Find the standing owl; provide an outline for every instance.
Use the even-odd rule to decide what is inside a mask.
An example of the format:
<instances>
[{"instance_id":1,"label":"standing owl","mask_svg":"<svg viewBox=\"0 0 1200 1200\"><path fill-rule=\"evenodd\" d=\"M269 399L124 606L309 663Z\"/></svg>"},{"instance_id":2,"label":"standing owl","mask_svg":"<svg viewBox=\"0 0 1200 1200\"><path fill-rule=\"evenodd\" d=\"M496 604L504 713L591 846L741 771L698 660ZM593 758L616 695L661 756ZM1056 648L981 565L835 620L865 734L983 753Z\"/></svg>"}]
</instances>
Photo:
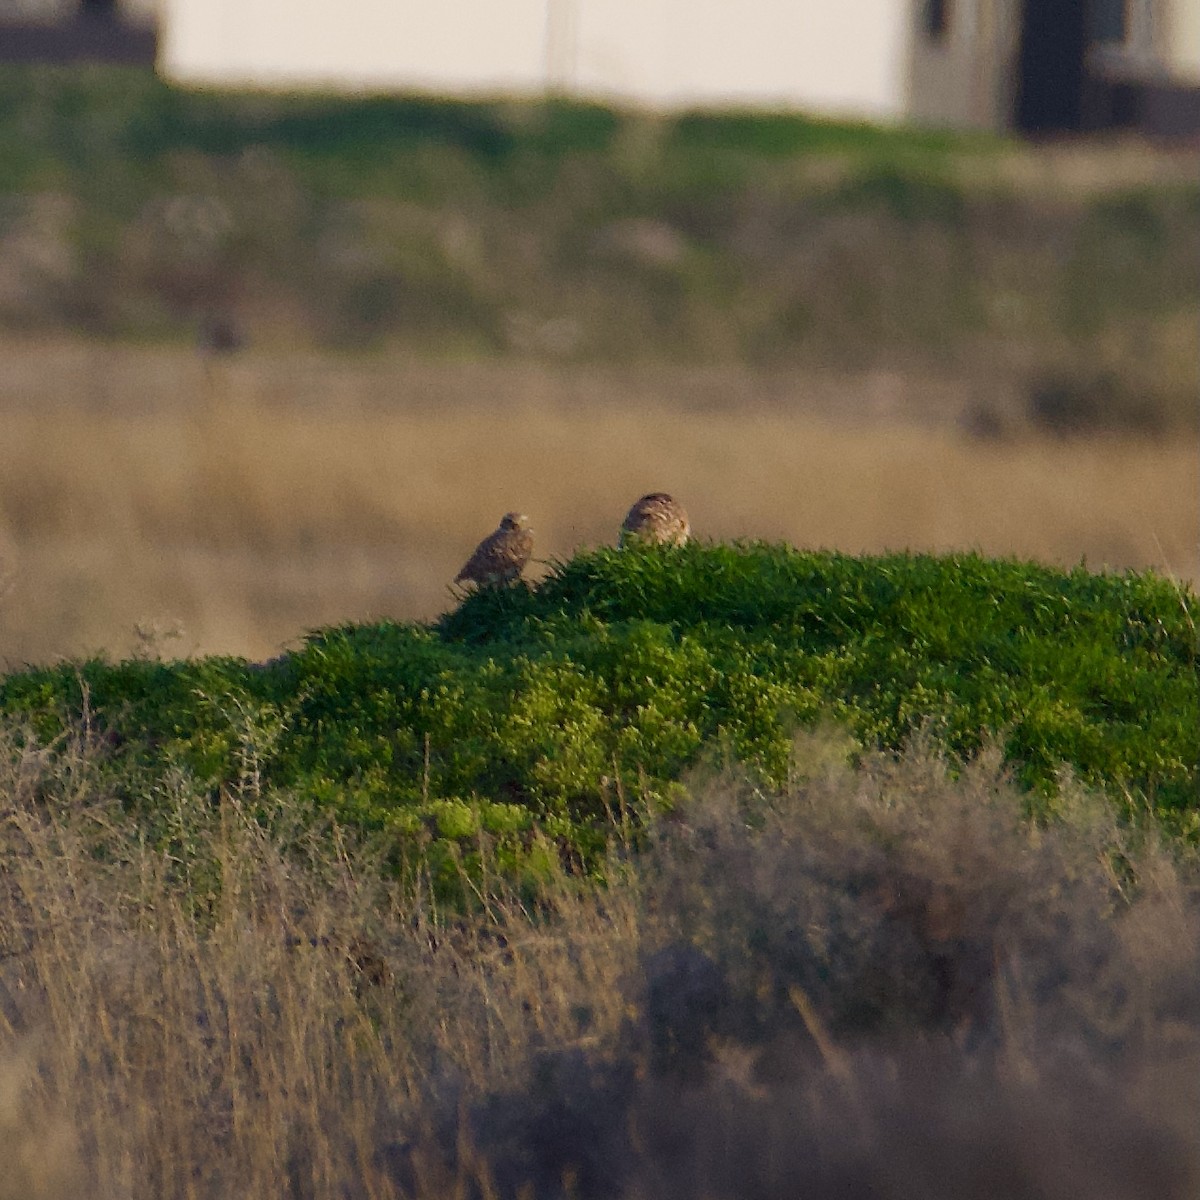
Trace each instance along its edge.
<instances>
[{"instance_id":1,"label":"standing owl","mask_svg":"<svg viewBox=\"0 0 1200 1200\"><path fill-rule=\"evenodd\" d=\"M631 507L623 523L619 540L622 547L634 542L680 546L688 541L690 534L690 525L687 514L682 505L666 493L652 493L643 496Z\"/></svg>"},{"instance_id":2,"label":"standing owl","mask_svg":"<svg viewBox=\"0 0 1200 1200\"><path fill-rule=\"evenodd\" d=\"M481 542L455 578L454 583L471 581L481 586L494 587L510 584L517 580L531 557L533 540L528 517L518 512L509 512L502 517L498 528Z\"/></svg>"}]
</instances>

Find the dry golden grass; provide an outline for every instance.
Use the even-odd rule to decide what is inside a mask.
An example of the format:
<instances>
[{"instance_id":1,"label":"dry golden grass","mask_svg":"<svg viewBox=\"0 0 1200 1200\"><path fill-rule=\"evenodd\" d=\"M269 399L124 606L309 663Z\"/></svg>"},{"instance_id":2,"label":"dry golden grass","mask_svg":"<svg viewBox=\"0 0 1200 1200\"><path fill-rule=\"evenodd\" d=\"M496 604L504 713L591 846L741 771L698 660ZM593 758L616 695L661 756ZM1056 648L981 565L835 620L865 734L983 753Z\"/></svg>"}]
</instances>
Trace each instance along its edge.
<instances>
[{"instance_id":1,"label":"dry golden grass","mask_svg":"<svg viewBox=\"0 0 1200 1200\"><path fill-rule=\"evenodd\" d=\"M64 1200L68 1197L397 1196L381 1152L401 1117L415 1129L432 1070L447 1070L479 1091L518 1079L534 1039L562 1046L581 1036L573 1007L631 969L637 952L633 888L606 905L553 883L545 896L571 925L571 939L545 935L513 902L496 899L485 920L445 924L421 895L388 886L372 853L327 827L301 832L285 797L224 794L220 812L182 776L166 787L170 840L153 849L131 831L129 817L106 794L87 738L62 741L53 756L0 732L0 1132L9 1158L0 1172L0 1200ZM622 1010L614 1003L600 1007L585 1040L614 1035Z\"/></svg>"},{"instance_id":2,"label":"dry golden grass","mask_svg":"<svg viewBox=\"0 0 1200 1200\"><path fill-rule=\"evenodd\" d=\"M118 781L86 736L60 739L53 754L0 730L0 1199L5 1200L226 1200L230 1197L527 1200L667 1200L846 1195L949 1197L1086 1195L1102 1200L1186 1200L1200 1177L1200 976L1198 880L1151 837L1132 835L1103 803L1068 786L1059 821L1034 831L991 754L949 778L945 763L918 748L901 759L869 755L851 771L839 746L818 734L797 743L795 791L769 799L733 778L713 782L649 833L644 857L613 859L606 889L551 875L531 906L497 885L474 913L438 914L422 890L387 886L368 847L348 845L333 828L303 830L287 797L248 789L212 798L181 773L156 792L165 834L156 842L107 791ZM864 1175L889 1186L855 1188Z\"/></svg>"},{"instance_id":3,"label":"dry golden grass","mask_svg":"<svg viewBox=\"0 0 1200 1200\"><path fill-rule=\"evenodd\" d=\"M170 653L219 652L263 657L317 625L376 616L429 618L453 602L447 584L478 540L512 507L531 514L539 559L568 556L579 546L613 541L628 503L647 490L669 490L684 499L699 537L785 539L798 545L858 551L964 548L1100 567L1153 566L1196 581L1200 461L1191 441L971 439L956 424L972 395L969 383L915 377L754 374L733 369L588 368L515 363L430 365L402 359L254 355L206 366L188 351L105 347L70 342L9 345L0 378L6 420L0 451L0 540L9 585L0 605L0 661L10 664L102 650L123 654L147 642Z\"/></svg>"}]
</instances>

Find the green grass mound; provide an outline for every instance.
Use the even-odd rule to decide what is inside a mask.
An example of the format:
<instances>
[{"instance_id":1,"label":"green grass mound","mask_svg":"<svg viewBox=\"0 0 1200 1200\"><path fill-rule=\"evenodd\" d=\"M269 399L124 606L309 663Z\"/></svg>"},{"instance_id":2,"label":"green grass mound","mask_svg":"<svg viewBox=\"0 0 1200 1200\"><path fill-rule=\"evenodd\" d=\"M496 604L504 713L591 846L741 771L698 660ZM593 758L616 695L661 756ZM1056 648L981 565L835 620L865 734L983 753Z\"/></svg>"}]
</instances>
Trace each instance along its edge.
<instances>
[{"instance_id":1,"label":"green grass mound","mask_svg":"<svg viewBox=\"0 0 1200 1200\"><path fill-rule=\"evenodd\" d=\"M1115 795L1132 812L1151 810L1184 837L1199 834L1200 701L1196 667L1195 596L1152 574L1097 574L966 555L855 557L757 544L586 552L559 565L539 587L475 594L434 625L387 623L320 630L292 654L261 667L236 660L88 662L12 674L0 684L0 710L47 741L81 722L110 745L113 768L151 811L170 771L181 771L209 787L280 793L352 823L472 851L482 829L518 855L554 840L584 856L602 844L621 805L669 801L674 780L694 765L738 760L767 786L783 786L797 766L793 749L797 728L833 722L862 744L896 748L925 728L955 756L968 756L989 738L998 738L1017 777L1033 796L1051 796L1063 768Z\"/></svg>"}]
</instances>

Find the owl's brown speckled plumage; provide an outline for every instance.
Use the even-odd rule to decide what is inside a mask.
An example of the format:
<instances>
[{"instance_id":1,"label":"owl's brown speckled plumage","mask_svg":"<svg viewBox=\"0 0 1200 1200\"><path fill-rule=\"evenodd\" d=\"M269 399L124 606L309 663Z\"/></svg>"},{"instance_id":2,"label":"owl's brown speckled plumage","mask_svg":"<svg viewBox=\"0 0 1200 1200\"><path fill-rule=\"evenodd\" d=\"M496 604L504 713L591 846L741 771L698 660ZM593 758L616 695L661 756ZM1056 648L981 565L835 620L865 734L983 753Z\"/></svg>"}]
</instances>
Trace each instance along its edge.
<instances>
[{"instance_id":1,"label":"owl's brown speckled plumage","mask_svg":"<svg viewBox=\"0 0 1200 1200\"><path fill-rule=\"evenodd\" d=\"M510 584L517 580L531 557L533 542L528 517L518 512L509 512L503 516L497 529L481 542L455 578L454 583L471 581L481 586L495 587Z\"/></svg>"},{"instance_id":2,"label":"owl's brown speckled plumage","mask_svg":"<svg viewBox=\"0 0 1200 1200\"><path fill-rule=\"evenodd\" d=\"M690 536L690 525L686 512L681 504L667 493L651 493L642 497L632 506L624 520L620 535L620 543L623 547L631 542L651 543L678 546L685 544Z\"/></svg>"}]
</instances>

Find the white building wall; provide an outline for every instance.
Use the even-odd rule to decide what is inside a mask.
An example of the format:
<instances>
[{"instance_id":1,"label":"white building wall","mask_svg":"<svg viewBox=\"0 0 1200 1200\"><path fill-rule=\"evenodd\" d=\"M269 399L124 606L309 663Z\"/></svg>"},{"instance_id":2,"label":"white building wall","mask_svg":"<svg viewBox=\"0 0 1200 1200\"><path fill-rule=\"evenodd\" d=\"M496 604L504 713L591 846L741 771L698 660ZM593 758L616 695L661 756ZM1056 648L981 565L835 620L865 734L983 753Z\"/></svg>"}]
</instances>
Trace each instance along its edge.
<instances>
[{"instance_id":1,"label":"white building wall","mask_svg":"<svg viewBox=\"0 0 1200 1200\"><path fill-rule=\"evenodd\" d=\"M1172 0L1167 16L1167 50L1171 67L1187 82L1200 84L1200 0Z\"/></svg>"},{"instance_id":2,"label":"white building wall","mask_svg":"<svg viewBox=\"0 0 1200 1200\"><path fill-rule=\"evenodd\" d=\"M727 103L789 106L876 118L901 116L906 112L911 0L595 0L281 0L165 0L160 66L169 77L196 82L282 86L534 93L552 85L578 95L631 101L658 107Z\"/></svg>"},{"instance_id":3,"label":"white building wall","mask_svg":"<svg viewBox=\"0 0 1200 1200\"><path fill-rule=\"evenodd\" d=\"M911 28L908 0L745 0L735 4L727 0L574 0L579 5L576 85L584 94L626 97L659 107L720 103L790 106L873 117L901 116L907 107L906 59Z\"/></svg>"},{"instance_id":4,"label":"white building wall","mask_svg":"<svg viewBox=\"0 0 1200 1200\"><path fill-rule=\"evenodd\" d=\"M546 23L545 0L325 0L164 0L164 15L160 38L160 69L169 76L189 82L277 87L306 86L353 90L392 89L503 92L541 87L545 75Z\"/></svg>"}]
</instances>

